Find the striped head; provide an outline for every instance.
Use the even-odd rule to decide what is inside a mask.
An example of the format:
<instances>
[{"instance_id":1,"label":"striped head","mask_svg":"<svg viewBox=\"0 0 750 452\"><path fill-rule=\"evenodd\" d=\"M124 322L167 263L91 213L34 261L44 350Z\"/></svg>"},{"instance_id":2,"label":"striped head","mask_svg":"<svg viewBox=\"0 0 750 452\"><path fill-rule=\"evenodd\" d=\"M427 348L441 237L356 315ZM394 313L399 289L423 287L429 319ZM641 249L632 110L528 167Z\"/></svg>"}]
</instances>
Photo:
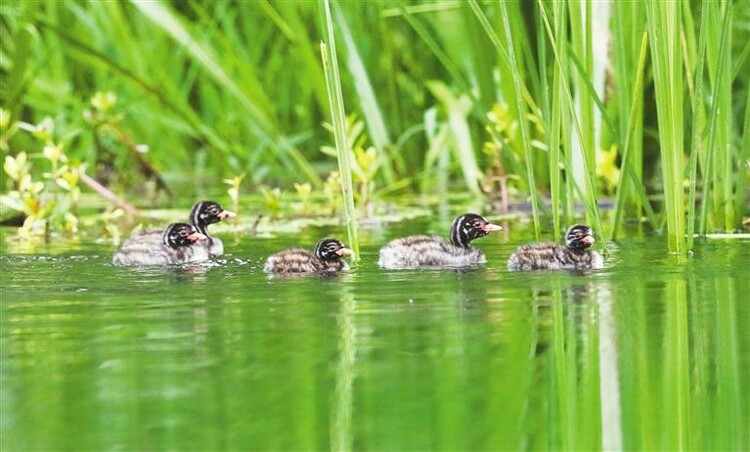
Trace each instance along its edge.
<instances>
[{"instance_id":1,"label":"striped head","mask_svg":"<svg viewBox=\"0 0 750 452\"><path fill-rule=\"evenodd\" d=\"M324 261L333 261L343 258L341 257L352 255L353 253L350 249L346 248L344 244L338 240L330 238L319 241L315 248L314 252L315 256Z\"/></svg>"},{"instance_id":2,"label":"striped head","mask_svg":"<svg viewBox=\"0 0 750 452\"><path fill-rule=\"evenodd\" d=\"M451 227L450 236L450 240L453 245L463 248L468 248L471 241L477 238L482 237L494 231L502 230L501 226L493 224L480 215L468 213L456 218Z\"/></svg>"},{"instance_id":3,"label":"striped head","mask_svg":"<svg viewBox=\"0 0 750 452\"><path fill-rule=\"evenodd\" d=\"M582 251L592 246L595 241L591 228L585 225L578 224L570 227L566 233L566 239L565 243L568 248L575 251Z\"/></svg>"},{"instance_id":4,"label":"striped head","mask_svg":"<svg viewBox=\"0 0 750 452\"><path fill-rule=\"evenodd\" d=\"M225 219L235 217L235 213L224 209L217 203L213 201L202 201L195 204L192 209L190 216L190 222L201 233L206 234L206 230L207 226Z\"/></svg>"},{"instance_id":5,"label":"striped head","mask_svg":"<svg viewBox=\"0 0 750 452\"><path fill-rule=\"evenodd\" d=\"M184 247L189 246L196 242L207 238L204 234L197 232L193 226L185 223L172 223L165 230L162 237L162 243L166 246L173 248Z\"/></svg>"}]
</instances>

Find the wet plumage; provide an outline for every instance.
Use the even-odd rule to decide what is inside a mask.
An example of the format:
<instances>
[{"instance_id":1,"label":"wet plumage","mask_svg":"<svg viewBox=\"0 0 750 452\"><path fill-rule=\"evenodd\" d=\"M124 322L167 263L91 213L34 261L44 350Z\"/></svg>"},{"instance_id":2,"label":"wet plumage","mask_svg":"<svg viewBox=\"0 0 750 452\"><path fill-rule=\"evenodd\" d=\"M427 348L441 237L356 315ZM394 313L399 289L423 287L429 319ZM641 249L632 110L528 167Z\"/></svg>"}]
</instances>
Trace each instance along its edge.
<instances>
[{"instance_id":1,"label":"wet plumage","mask_svg":"<svg viewBox=\"0 0 750 452\"><path fill-rule=\"evenodd\" d=\"M233 212L225 210L217 203L213 201L202 201L195 204L191 211L189 220L196 231L206 236L208 240L200 241L193 246L196 248L204 248L209 255L216 256L223 254L223 244L221 240L208 234L208 225L215 223L227 218L231 218L237 215ZM124 242L123 246L136 246L140 244L145 247L151 246L155 246L161 242L162 236L165 230L153 228L141 231L133 235Z\"/></svg>"},{"instance_id":2,"label":"wet plumage","mask_svg":"<svg viewBox=\"0 0 750 452\"><path fill-rule=\"evenodd\" d=\"M417 235L396 239L390 242L380 250L378 263L381 267L391 269L405 269L425 267L462 267L486 263L486 258L483 252L470 246L470 242L475 239L486 235L493 231L502 230L500 226L492 224L480 215L472 214L465 214L456 218L451 227L449 243L436 236Z\"/></svg>"},{"instance_id":3,"label":"wet plumage","mask_svg":"<svg viewBox=\"0 0 750 452\"><path fill-rule=\"evenodd\" d=\"M575 225L568 229L566 236L566 241L565 245L550 242L534 243L521 246L509 257L507 265L509 270L522 271L545 269L582 269L603 268L603 260L598 252L589 250L595 241L591 229L584 225Z\"/></svg>"},{"instance_id":4,"label":"wet plumage","mask_svg":"<svg viewBox=\"0 0 750 452\"><path fill-rule=\"evenodd\" d=\"M163 231L160 242L144 241L126 241L121 248L113 257L112 264L120 266L143 265L163 265L202 261L209 258L207 248L195 245L206 240L206 236L196 231L193 226L185 223L173 223Z\"/></svg>"},{"instance_id":5,"label":"wet plumage","mask_svg":"<svg viewBox=\"0 0 750 452\"><path fill-rule=\"evenodd\" d=\"M348 270L349 266L342 258L353 253L342 243L335 239L328 238L320 241L312 252L299 248L291 249L279 252L269 257L264 266L264 271L268 273L281 274L318 274L331 273Z\"/></svg>"}]
</instances>

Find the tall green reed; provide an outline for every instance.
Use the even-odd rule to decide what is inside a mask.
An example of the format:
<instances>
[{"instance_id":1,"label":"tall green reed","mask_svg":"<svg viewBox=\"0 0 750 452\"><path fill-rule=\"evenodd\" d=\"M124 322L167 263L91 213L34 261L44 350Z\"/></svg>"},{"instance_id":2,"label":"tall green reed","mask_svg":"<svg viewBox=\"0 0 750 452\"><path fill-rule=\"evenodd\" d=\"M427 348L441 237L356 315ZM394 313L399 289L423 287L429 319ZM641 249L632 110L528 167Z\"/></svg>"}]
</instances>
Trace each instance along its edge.
<instances>
[{"instance_id":1,"label":"tall green reed","mask_svg":"<svg viewBox=\"0 0 750 452\"><path fill-rule=\"evenodd\" d=\"M437 173L445 190L473 190L487 160L475 144L486 140L487 107L508 101L519 126L502 158L505 168L520 177L512 183L533 206L536 230L543 211L542 196L550 195L556 235L571 217L575 201L583 202L589 220L596 222L597 183L593 156L613 143L617 144L621 174L617 187L613 239L630 214L656 222L646 196L666 197L660 213L671 236L689 235L681 250L692 248L691 230L736 229L745 211L750 116L738 102L747 92L746 62L750 44L740 45L748 32L736 24L744 5L724 1L652 5L645 9L628 2L614 2L611 25L614 91L602 96L594 77L599 72L592 57L593 19L590 3L538 2L525 9L523 2L453 2L425 5L346 3L330 5L347 58L340 79L342 94L366 122L383 168L376 177L376 193L386 194L418 187L429 193ZM11 36L1 43L10 61L8 83L0 94L26 122L37 122L45 115L77 118L87 106L79 102L103 87L117 93L128 131L151 148L148 158L181 178L224 176L248 172L247 184L289 184L306 179L316 184L331 165L317 150L330 139L320 124L329 108L325 74L320 70L317 43L324 21L309 20L318 14L318 3L260 1L254 9L230 2L192 3L184 7L136 2L12 2L1 10ZM641 33L661 33L659 42L650 42L657 97L653 99L648 62L642 67ZM95 164L97 157L91 138L81 133L70 155ZM676 148L689 127L690 161ZM690 186L686 204L678 199L686 167ZM690 120L676 105L684 100L689 92ZM601 135L593 131L598 114L602 117ZM648 108L655 103L659 114L655 121ZM679 76L688 89L671 83ZM693 23L691 15L699 10L702 17ZM659 143L650 133L659 126ZM437 127L426 133L433 118Z\"/></svg>"},{"instance_id":2,"label":"tall green reed","mask_svg":"<svg viewBox=\"0 0 750 452\"><path fill-rule=\"evenodd\" d=\"M522 78L522 69L519 63L519 58L516 45L513 40L512 27L509 13L506 4L501 1L500 6L505 43L503 43L490 24L488 19L475 0L470 0L469 4L489 38L501 57L501 61L506 62L512 73L512 91L510 97L514 98L514 106L518 120L526 172L526 177L532 209L535 234L537 238L541 235L540 216L540 202L535 179L534 158L530 128L529 124L526 120L526 106L524 99L527 89Z\"/></svg>"},{"instance_id":3,"label":"tall green reed","mask_svg":"<svg viewBox=\"0 0 750 452\"><path fill-rule=\"evenodd\" d=\"M585 182L595 177L595 155L597 143L595 134L597 127L595 116L594 91L586 88L597 75L594 68L592 13L592 2L568 2L567 15L570 22L570 33L567 41L560 41L556 35L554 38L560 48L567 51L572 62L578 61L581 69L571 75L572 81L570 88L574 91L575 114L579 127L573 129L573 141L569 152L570 158L569 163L572 170L568 177L580 187L585 198L596 198L594 184L589 184Z\"/></svg>"},{"instance_id":4,"label":"tall green reed","mask_svg":"<svg viewBox=\"0 0 750 452\"><path fill-rule=\"evenodd\" d=\"M735 201L736 217L741 219L748 194L747 191L748 178L750 173L750 96L746 96L744 123L738 163L739 168L738 181L736 190Z\"/></svg>"},{"instance_id":5,"label":"tall green reed","mask_svg":"<svg viewBox=\"0 0 750 452\"><path fill-rule=\"evenodd\" d=\"M625 208L625 194L628 192L626 182L631 181L634 193L640 195L635 197L637 210L645 209L653 225L657 224L653 212L642 186L642 172L639 165L633 161L641 157L638 152L643 149L641 145L633 144L633 136L642 136L643 87L648 41L648 36L645 31L641 41L640 54L636 71L636 81L632 88L632 102L629 111L629 120L626 125L625 137L621 144L622 154L622 160L621 165L625 173L616 189L613 223L611 232L610 239L615 240Z\"/></svg>"},{"instance_id":6,"label":"tall green reed","mask_svg":"<svg viewBox=\"0 0 750 452\"><path fill-rule=\"evenodd\" d=\"M475 107L482 104L482 99L475 93L469 81L470 76L465 73L454 56L466 51L465 43L461 46L442 46L438 41L425 22L416 17L412 10L399 1L398 5L401 15L417 34L447 73L451 82L458 88L458 95L447 83L437 80L425 80L424 83L432 95L442 106L447 116L448 129L451 136L440 151L444 153L454 151L456 161L461 169L466 189L477 196L480 192L478 184L481 178L481 172L478 163L475 141L469 119L472 115L477 115L478 111ZM478 115L480 121L487 121L483 115ZM461 27L463 33L468 33L466 27ZM445 162L449 156L444 156L440 161ZM446 44L451 42L447 39Z\"/></svg>"},{"instance_id":7,"label":"tall green reed","mask_svg":"<svg viewBox=\"0 0 750 452\"><path fill-rule=\"evenodd\" d=\"M518 62L517 49L512 36L510 18L507 6L504 2L500 2L500 8L503 26L504 36L509 49L507 53L507 59L513 74L513 90L512 95L515 100L515 106L517 117L519 121L520 128L527 173L526 175L528 183L534 221L535 236L539 237L541 233L539 214L539 202L533 166L533 156L531 142L531 136L528 122L525 120L526 116L526 108L522 100L523 91L522 70Z\"/></svg>"},{"instance_id":8,"label":"tall green reed","mask_svg":"<svg viewBox=\"0 0 750 452\"><path fill-rule=\"evenodd\" d=\"M692 249L694 242L697 186L698 180L698 163L703 132L706 124L706 118L703 97L703 80L706 51L706 41L708 14L708 8L704 7L701 11L700 32L696 51L688 52L686 58L692 58L695 71L695 75L692 79L688 70L687 73L688 83L692 98L691 107L692 129L691 144L689 162L689 175L690 185L688 193L687 230L687 249ZM686 8L686 15L689 15L689 8Z\"/></svg>"},{"instance_id":9,"label":"tall green reed","mask_svg":"<svg viewBox=\"0 0 750 452\"><path fill-rule=\"evenodd\" d=\"M357 48L354 37L343 12L338 5L334 3L334 10L337 24L344 39L345 47L347 51L347 64L355 85L364 119L367 124L374 145L378 152L378 157L384 170L386 184L394 184L397 178L391 162L396 163L401 173L406 171L403 160L397 152L392 152L393 145L383 112L380 107L362 57Z\"/></svg>"},{"instance_id":10,"label":"tall green reed","mask_svg":"<svg viewBox=\"0 0 750 452\"><path fill-rule=\"evenodd\" d=\"M643 187L643 170L644 94L643 90L636 91L635 87L640 82L643 86L645 75L645 58L643 40L639 43L633 36L645 34L645 13L642 8L634 8L632 3L625 2L613 2L612 26L614 55L613 74L616 89L614 95L616 99L618 126L620 131L628 131L630 139L625 140L630 146L620 149L621 154L629 152L628 164L623 156L622 169L634 172L634 185L624 193L628 196L622 200L620 210L624 210L626 201L633 207L633 214L637 217L642 216L644 201L638 193L638 187ZM619 221L614 221L612 237L616 237L616 229L619 225ZM625 177L621 179L618 189L630 178ZM634 98L632 102L627 101L629 94Z\"/></svg>"},{"instance_id":11,"label":"tall green reed","mask_svg":"<svg viewBox=\"0 0 750 452\"><path fill-rule=\"evenodd\" d=\"M560 174L564 165L561 159L564 157L561 152L562 148L570 149L571 137L569 130L562 125L570 123L569 111L563 107L563 91L565 87L563 78L565 74L564 69L567 65L567 60L563 54L561 64L555 65L553 69L549 113L550 118L549 153L549 171L550 191L554 232L555 237L561 236L563 230L561 213L564 207L563 202L565 198L563 188L563 180ZM559 40L567 40L566 13L566 5L563 1L553 3L555 22L555 33ZM544 28L540 13L538 40L545 42Z\"/></svg>"},{"instance_id":12,"label":"tall green reed","mask_svg":"<svg viewBox=\"0 0 750 452\"><path fill-rule=\"evenodd\" d=\"M587 155L593 155L593 151L586 150L587 140L581 139L578 144L581 148L576 160L570 151L566 153L566 158L563 159L570 191L575 191L583 204L588 218L592 221L597 231L603 230L596 197L596 190L594 186L594 171L590 167ZM567 46L565 42L560 42L559 37L554 34L544 3L540 0L538 3L556 63L563 74L567 74L563 59L563 55ZM571 119L575 130L579 137L585 137L589 135L582 132L581 119L577 113L571 92L571 88L566 77L561 77L562 95L564 102L560 107L568 110ZM583 188L573 176L574 171L574 165L579 165L583 171ZM571 142L571 147L575 146Z\"/></svg>"},{"instance_id":13,"label":"tall green reed","mask_svg":"<svg viewBox=\"0 0 750 452\"><path fill-rule=\"evenodd\" d=\"M700 216L698 230L700 234L705 233L708 227L730 230L734 227L734 207L730 204L734 179L732 172L733 161L730 149L729 138L731 127L731 64L726 55L726 50L731 44L729 30L731 26L731 14L727 2L705 4L708 18L705 25L707 29L706 44L707 64L712 86L711 93L712 103L710 107L709 122L706 134L707 146L704 159L702 184L703 192L701 200ZM709 206L712 206L712 216L708 218ZM718 19L721 14L722 20Z\"/></svg>"},{"instance_id":14,"label":"tall green reed","mask_svg":"<svg viewBox=\"0 0 750 452\"><path fill-rule=\"evenodd\" d=\"M685 211L683 190L684 152L683 142L684 130L683 103L683 56L681 46L682 28L682 12L679 4L670 2L651 2L646 7L652 59L655 90L655 100L658 118L662 175L665 200L663 210L667 223L668 249L681 255L686 251L685 226Z\"/></svg>"},{"instance_id":15,"label":"tall green reed","mask_svg":"<svg viewBox=\"0 0 750 452\"><path fill-rule=\"evenodd\" d=\"M329 0L323 0L321 6L324 16L328 45L321 41L321 57L325 74L336 147L338 154L338 161L341 178L341 185L344 202L345 223L347 227L348 239L348 244L353 250L355 254L355 260L359 258L359 247L357 231L357 215L354 200L354 193L352 181L351 151L350 144L347 139L346 124L346 118L337 59L334 27Z\"/></svg>"}]
</instances>

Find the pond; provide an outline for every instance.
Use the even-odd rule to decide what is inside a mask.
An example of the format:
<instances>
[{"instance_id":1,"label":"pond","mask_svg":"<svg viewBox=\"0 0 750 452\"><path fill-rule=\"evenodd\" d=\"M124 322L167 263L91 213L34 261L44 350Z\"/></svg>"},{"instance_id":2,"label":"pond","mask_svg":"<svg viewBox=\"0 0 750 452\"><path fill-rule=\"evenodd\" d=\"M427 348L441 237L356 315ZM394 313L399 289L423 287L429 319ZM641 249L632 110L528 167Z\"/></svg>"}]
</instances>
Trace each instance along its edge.
<instances>
[{"instance_id":1,"label":"pond","mask_svg":"<svg viewBox=\"0 0 750 452\"><path fill-rule=\"evenodd\" d=\"M312 228L268 238L222 234L228 254L208 264L179 268L120 269L109 265L114 247L95 243L40 247L30 253L2 244L1 269L1 449L148 450L300 450L695 449L748 450L750 442L750 240L698 241L694 255L683 262L665 252L664 238L631 230L620 243L611 245L604 269L580 273L558 272L509 273L504 262L516 245L530 241L532 233L528 224L506 223L506 230L474 242L488 254L488 265L468 271L383 271L376 266L378 246L395 237L425 231L446 235L450 217L361 229L361 260L350 273L331 278L268 279L260 270L267 255L296 244L310 247L324 235L346 236L340 228Z\"/></svg>"}]
</instances>

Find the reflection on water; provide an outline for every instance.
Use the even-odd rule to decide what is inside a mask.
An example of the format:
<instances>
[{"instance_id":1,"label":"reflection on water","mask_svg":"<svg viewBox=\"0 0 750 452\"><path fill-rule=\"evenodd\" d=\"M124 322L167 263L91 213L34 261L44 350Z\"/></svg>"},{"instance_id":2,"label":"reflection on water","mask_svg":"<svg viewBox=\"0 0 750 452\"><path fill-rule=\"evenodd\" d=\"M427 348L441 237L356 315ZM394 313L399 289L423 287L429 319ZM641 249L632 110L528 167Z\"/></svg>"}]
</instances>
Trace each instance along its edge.
<instances>
[{"instance_id":1,"label":"reflection on water","mask_svg":"<svg viewBox=\"0 0 750 452\"><path fill-rule=\"evenodd\" d=\"M686 263L663 253L661 239L636 237L613 248L605 269L579 273L558 272L508 273L503 261L525 235L515 232L508 237L486 238L477 244L489 255L488 266L464 271L382 271L376 267L377 248L364 247L361 261L351 273L330 278L269 278L260 271L267 254L298 243L295 237L242 241L229 254L211 263L175 268L124 269L110 266L111 249L100 245L34 254L16 254L5 248L2 257L0 431L2 449L399 449L748 449L750 358L749 241L702 242Z\"/></svg>"}]
</instances>

